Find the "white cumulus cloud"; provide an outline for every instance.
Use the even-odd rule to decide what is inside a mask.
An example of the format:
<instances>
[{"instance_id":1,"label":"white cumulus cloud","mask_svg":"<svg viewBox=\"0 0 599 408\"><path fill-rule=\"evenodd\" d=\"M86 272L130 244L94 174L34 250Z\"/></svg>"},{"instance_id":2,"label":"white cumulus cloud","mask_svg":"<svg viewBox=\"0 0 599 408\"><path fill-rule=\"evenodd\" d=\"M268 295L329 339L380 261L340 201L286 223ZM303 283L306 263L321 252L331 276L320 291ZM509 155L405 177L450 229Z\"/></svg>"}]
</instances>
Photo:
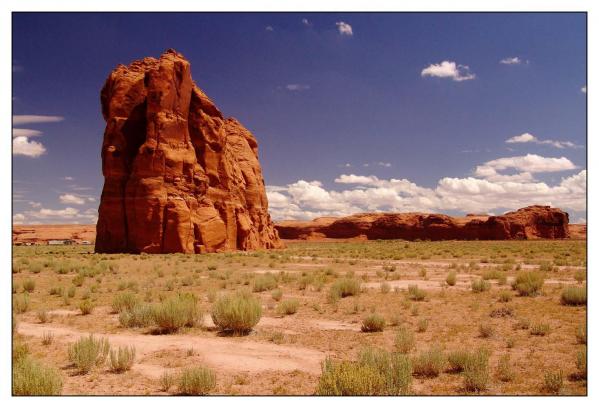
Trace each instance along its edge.
<instances>
[{"instance_id":1,"label":"white cumulus cloud","mask_svg":"<svg viewBox=\"0 0 599 408\"><path fill-rule=\"evenodd\" d=\"M15 137L32 137L41 136L42 132L38 130L29 129L21 128L13 128L12 131L12 136Z\"/></svg>"},{"instance_id":2,"label":"white cumulus cloud","mask_svg":"<svg viewBox=\"0 0 599 408\"><path fill-rule=\"evenodd\" d=\"M510 65L517 65L522 63L522 60L518 57L508 57L501 60L500 61L501 64Z\"/></svg>"},{"instance_id":3,"label":"white cumulus cloud","mask_svg":"<svg viewBox=\"0 0 599 408\"><path fill-rule=\"evenodd\" d=\"M432 64L422 70L420 75L423 77L429 76L431 77L448 78L458 82L475 79L475 74L471 73L469 67L465 65L456 64L456 62L445 60L438 64Z\"/></svg>"},{"instance_id":4,"label":"white cumulus cloud","mask_svg":"<svg viewBox=\"0 0 599 408\"><path fill-rule=\"evenodd\" d=\"M583 146L581 146L569 141L558 141L549 139L545 140L538 139L537 137L529 133L525 133L520 135L514 136L506 140L506 143L510 144L523 143L532 143L544 145L550 145L557 148L561 149L568 148L579 148Z\"/></svg>"},{"instance_id":5,"label":"white cumulus cloud","mask_svg":"<svg viewBox=\"0 0 599 408\"><path fill-rule=\"evenodd\" d=\"M85 204L85 199L76 195L70 194L66 194L60 195L59 198L60 202L66 204L73 204L80 205Z\"/></svg>"},{"instance_id":6,"label":"white cumulus cloud","mask_svg":"<svg viewBox=\"0 0 599 408\"><path fill-rule=\"evenodd\" d=\"M338 31L340 35L347 36L353 36L353 30L351 25L345 22L341 21L340 22L336 22L336 26Z\"/></svg>"},{"instance_id":7,"label":"white cumulus cloud","mask_svg":"<svg viewBox=\"0 0 599 408\"><path fill-rule=\"evenodd\" d=\"M22 136L14 137L12 141L13 155L17 155L30 157L34 158L38 157L42 155L46 152L46 148L40 143L35 141L29 141L28 137Z\"/></svg>"}]
</instances>

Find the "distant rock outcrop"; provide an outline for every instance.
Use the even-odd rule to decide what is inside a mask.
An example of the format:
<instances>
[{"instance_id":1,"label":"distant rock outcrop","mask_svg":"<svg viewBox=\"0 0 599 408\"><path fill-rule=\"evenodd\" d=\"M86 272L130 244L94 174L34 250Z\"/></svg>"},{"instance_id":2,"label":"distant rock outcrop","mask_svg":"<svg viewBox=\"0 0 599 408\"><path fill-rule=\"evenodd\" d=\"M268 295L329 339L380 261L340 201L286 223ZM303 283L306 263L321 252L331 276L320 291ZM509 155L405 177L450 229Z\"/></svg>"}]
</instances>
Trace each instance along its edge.
<instances>
[{"instance_id":1,"label":"distant rock outcrop","mask_svg":"<svg viewBox=\"0 0 599 408\"><path fill-rule=\"evenodd\" d=\"M288 239L350 238L363 237L370 239L441 240L498 240L521 239L561 239L569 237L569 223L568 214L558 209L547 206L531 206L498 216L470 215L466 217L452 217L440 214L408 213L373 213L357 214L340 218L329 217L316 219L312 221L284 221L277 223L276 227L281 238Z\"/></svg>"},{"instance_id":2,"label":"distant rock outcrop","mask_svg":"<svg viewBox=\"0 0 599 408\"><path fill-rule=\"evenodd\" d=\"M176 51L168 50L159 59L145 58L127 66L119 65L109 76L101 92L102 111L106 124L102 149L102 166L105 182L100 203L96 242L96 252L195 253L280 247L281 243L269 215L264 183L258 156L258 146L255 137L234 118L225 118L206 94L191 79L190 63Z\"/></svg>"}]
</instances>

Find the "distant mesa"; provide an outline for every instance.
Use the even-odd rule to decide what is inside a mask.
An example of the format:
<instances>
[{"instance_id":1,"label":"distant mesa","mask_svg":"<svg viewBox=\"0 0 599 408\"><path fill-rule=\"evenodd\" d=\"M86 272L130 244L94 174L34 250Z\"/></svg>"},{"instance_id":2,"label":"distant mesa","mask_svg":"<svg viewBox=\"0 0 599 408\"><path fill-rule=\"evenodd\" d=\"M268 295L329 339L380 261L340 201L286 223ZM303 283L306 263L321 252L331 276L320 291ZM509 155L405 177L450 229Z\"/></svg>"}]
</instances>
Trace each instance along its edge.
<instances>
[{"instance_id":1,"label":"distant mesa","mask_svg":"<svg viewBox=\"0 0 599 408\"><path fill-rule=\"evenodd\" d=\"M312 221L282 221L275 225L282 239L295 239L316 240L329 238L346 239L393 239L416 240L501 240L524 239L564 239L570 237L568 214L559 209L546 206L530 206L499 216L469 214L465 217L452 217L441 214L409 213L363 213L340 218L330 217L319 218ZM582 237L583 233L577 233L577 237Z\"/></svg>"},{"instance_id":2,"label":"distant mesa","mask_svg":"<svg viewBox=\"0 0 599 408\"><path fill-rule=\"evenodd\" d=\"M95 249L102 253L197 253L282 247L281 242L268 212L268 205L255 137L234 118L225 118L209 97L191 79L190 63L180 54L169 49L159 59L147 58L133 62L128 66L120 65L111 72L101 92L102 111L106 124L102 149L102 169L105 180L100 203Z\"/></svg>"}]
</instances>

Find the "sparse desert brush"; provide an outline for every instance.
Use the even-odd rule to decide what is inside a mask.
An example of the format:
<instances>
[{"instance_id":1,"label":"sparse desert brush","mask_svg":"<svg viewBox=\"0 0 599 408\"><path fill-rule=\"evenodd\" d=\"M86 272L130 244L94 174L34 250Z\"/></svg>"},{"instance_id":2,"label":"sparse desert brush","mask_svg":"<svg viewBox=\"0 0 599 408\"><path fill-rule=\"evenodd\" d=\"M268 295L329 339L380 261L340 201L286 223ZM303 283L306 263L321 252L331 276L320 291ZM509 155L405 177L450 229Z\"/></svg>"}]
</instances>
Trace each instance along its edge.
<instances>
[{"instance_id":1,"label":"sparse desert brush","mask_svg":"<svg viewBox=\"0 0 599 408\"><path fill-rule=\"evenodd\" d=\"M160 330L167 333L172 333L183 327L193 327L199 324L199 319L201 312L198 306L196 297L191 294L178 294L178 295L167 299L153 307L153 320Z\"/></svg>"},{"instance_id":2,"label":"sparse desert brush","mask_svg":"<svg viewBox=\"0 0 599 408\"><path fill-rule=\"evenodd\" d=\"M198 367L185 368L180 374L178 380L178 392L184 395L207 395L216 385L216 375L210 368L202 366L196 366Z\"/></svg>"},{"instance_id":3,"label":"sparse desert brush","mask_svg":"<svg viewBox=\"0 0 599 408\"><path fill-rule=\"evenodd\" d=\"M124 327L146 327L151 326L154 322L154 314L153 307L147 304L139 303L130 310L125 309L119 313L119 320L120 324Z\"/></svg>"},{"instance_id":4,"label":"sparse desert brush","mask_svg":"<svg viewBox=\"0 0 599 408\"><path fill-rule=\"evenodd\" d=\"M20 314L25 312L30 309L29 308L30 303L29 296L26 292L21 295L17 295L13 296L13 311L18 314Z\"/></svg>"},{"instance_id":5,"label":"sparse desert brush","mask_svg":"<svg viewBox=\"0 0 599 408\"><path fill-rule=\"evenodd\" d=\"M23 290L29 293L31 293L35 290L36 284L34 280L30 279L26 279L23 283Z\"/></svg>"},{"instance_id":6,"label":"sparse desert brush","mask_svg":"<svg viewBox=\"0 0 599 408\"><path fill-rule=\"evenodd\" d=\"M576 331L576 335L577 343L580 344L587 344L587 329L586 324L582 324L577 327Z\"/></svg>"},{"instance_id":7,"label":"sparse desert brush","mask_svg":"<svg viewBox=\"0 0 599 408\"><path fill-rule=\"evenodd\" d=\"M518 292L520 296L534 296L539 295L544 283L544 278L542 273L538 271L533 270L519 271L514 281L512 284L512 288Z\"/></svg>"},{"instance_id":8,"label":"sparse desert brush","mask_svg":"<svg viewBox=\"0 0 599 408\"><path fill-rule=\"evenodd\" d=\"M587 379L587 348L586 346L577 352L577 356L576 365L578 371L574 375L574 379Z\"/></svg>"},{"instance_id":9,"label":"sparse desert brush","mask_svg":"<svg viewBox=\"0 0 599 408\"><path fill-rule=\"evenodd\" d=\"M50 321L51 320L51 316L50 315L47 311L46 309L41 309L36 312L36 315L40 323L46 323Z\"/></svg>"},{"instance_id":10,"label":"sparse desert brush","mask_svg":"<svg viewBox=\"0 0 599 408\"><path fill-rule=\"evenodd\" d=\"M79 303L79 308L82 314L82 315L86 315L91 314L94 308L94 305L92 301L88 299L85 299Z\"/></svg>"},{"instance_id":11,"label":"sparse desert brush","mask_svg":"<svg viewBox=\"0 0 599 408\"><path fill-rule=\"evenodd\" d=\"M582 270L577 270L574 275L574 278L579 284L586 280L586 271Z\"/></svg>"},{"instance_id":12,"label":"sparse desert brush","mask_svg":"<svg viewBox=\"0 0 599 408\"><path fill-rule=\"evenodd\" d=\"M275 301L279 301L282 299L283 295L283 293L281 289L276 289L271 292L271 296Z\"/></svg>"},{"instance_id":13,"label":"sparse desert brush","mask_svg":"<svg viewBox=\"0 0 599 408\"><path fill-rule=\"evenodd\" d=\"M416 301L420 301L425 300L427 294L424 290L419 288L418 285L409 285L408 288L408 295L410 299Z\"/></svg>"},{"instance_id":14,"label":"sparse desert brush","mask_svg":"<svg viewBox=\"0 0 599 408\"><path fill-rule=\"evenodd\" d=\"M380 285L380 290L382 294L386 294L390 292L391 288L391 286L386 282L382 282Z\"/></svg>"},{"instance_id":15,"label":"sparse desert brush","mask_svg":"<svg viewBox=\"0 0 599 408\"><path fill-rule=\"evenodd\" d=\"M514 326L515 329L520 329L527 330L529 329L531 324L530 319L526 318L527 317L523 317L518 319Z\"/></svg>"},{"instance_id":16,"label":"sparse desert brush","mask_svg":"<svg viewBox=\"0 0 599 408\"><path fill-rule=\"evenodd\" d=\"M277 312L282 315L288 315L295 314L297 311L299 307L299 300L295 299L284 299L277 307Z\"/></svg>"},{"instance_id":17,"label":"sparse desert brush","mask_svg":"<svg viewBox=\"0 0 599 408\"><path fill-rule=\"evenodd\" d=\"M504 354L500 359L498 363L497 372L497 377L500 381L505 382L510 382L515 378L515 373L511 367L509 354Z\"/></svg>"},{"instance_id":18,"label":"sparse desert brush","mask_svg":"<svg viewBox=\"0 0 599 408\"><path fill-rule=\"evenodd\" d=\"M394 342L395 348L399 353L403 354L407 354L413 350L415 346L415 339L414 334L409 328L405 327L400 327L397 331Z\"/></svg>"},{"instance_id":19,"label":"sparse desert brush","mask_svg":"<svg viewBox=\"0 0 599 408\"><path fill-rule=\"evenodd\" d=\"M80 273L79 274L75 276L72 280L73 285L77 287L81 287L83 284L85 280L85 275L84 275Z\"/></svg>"},{"instance_id":20,"label":"sparse desert brush","mask_svg":"<svg viewBox=\"0 0 599 408\"><path fill-rule=\"evenodd\" d=\"M13 364L17 363L21 360L25 358L29 355L29 348L26 343L23 342L19 340L15 339L13 342L12 347L12 358Z\"/></svg>"},{"instance_id":21,"label":"sparse desert brush","mask_svg":"<svg viewBox=\"0 0 599 408\"><path fill-rule=\"evenodd\" d=\"M447 276L445 281L449 286L453 286L456 284L457 280L457 275L456 271L450 271Z\"/></svg>"},{"instance_id":22,"label":"sparse desert brush","mask_svg":"<svg viewBox=\"0 0 599 408\"><path fill-rule=\"evenodd\" d=\"M544 375L544 385L543 390L551 394L558 395L561 391L563 387L563 370L559 370L554 372L546 372Z\"/></svg>"},{"instance_id":23,"label":"sparse desert brush","mask_svg":"<svg viewBox=\"0 0 599 408\"><path fill-rule=\"evenodd\" d=\"M356 296L360 293L360 289L361 285L356 279L350 278L341 278L334 282L331 287L330 292L336 296L342 298L350 296Z\"/></svg>"},{"instance_id":24,"label":"sparse desert brush","mask_svg":"<svg viewBox=\"0 0 599 408\"><path fill-rule=\"evenodd\" d=\"M361 329L362 332L379 332L383 331L386 323L384 317L378 314L374 313L365 317L362 322Z\"/></svg>"},{"instance_id":25,"label":"sparse desert brush","mask_svg":"<svg viewBox=\"0 0 599 408\"><path fill-rule=\"evenodd\" d=\"M53 287L49 289L49 294L51 295L58 296L62 296L63 290L63 288L61 287Z\"/></svg>"},{"instance_id":26,"label":"sparse desert brush","mask_svg":"<svg viewBox=\"0 0 599 408\"><path fill-rule=\"evenodd\" d=\"M176 379L174 375L168 371L164 371L159 380L160 384L160 390L166 392L168 392L170 389L174 384Z\"/></svg>"},{"instance_id":27,"label":"sparse desert brush","mask_svg":"<svg viewBox=\"0 0 599 408\"><path fill-rule=\"evenodd\" d=\"M12 376L12 389L13 395L24 396L39 396L60 395L62 388L62 379L59 373L56 369L46 366L36 361L27 355L13 365Z\"/></svg>"},{"instance_id":28,"label":"sparse desert brush","mask_svg":"<svg viewBox=\"0 0 599 408\"><path fill-rule=\"evenodd\" d=\"M565 305L570 305L575 306L586 305L587 301L587 291L585 287L567 287L562 290L561 297L561 303Z\"/></svg>"},{"instance_id":29,"label":"sparse desert brush","mask_svg":"<svg viewBox=\"0 0 599 408\"><path fill-rule=\"evenodd\" d=\"M483 279L476 279L472 281L471 286L472 292L477 293L478 293L490 290L491 285L489 282Z\"/></svg>"},{"instance_id":30,"label":"sparse desert brush","mask_svg":"<svg viewBox=\"0 0 599 408\"><path fill-rule=\"evenodd\" d=\"M139 304L139 300L136 295L130 292L123 293L117 293L114 297L112 301L112 313L120 313L124 311L131 311L135 306Z\"/></svg>"},{"instance_id":31,"label":"sparse desert brush","mask_svg":"<svg viewBox=\"0 0 599 408\"><path fill-rule=\"evenodd\" d=\"M429 320L427 319L420 319L417 324L417 332L422 333L426 332L427 328L428 330Z\"/></svg>"},{"instance_id":32,"label":"sparse desert brush","mask_svg":"<svg viewBox=\"0 0 599 408\"><path fill-rule=\"evenodd\" d=\"M53 332L44 332L42 335L42 341L41 339L42 345L51 345L54 339L54 335L51 333Z\"/></svg>"},{"instance_id":33,"label":"sparse desert brush","mask_svg":"<svg viewBox=\"0 0 599 408\"><path fill-rule=\"evenodd\" d=\"M489 313L490 317L496 318L511 317L515 314L512 308L508 306L503 306L494 309Z\"/></svg>"},{"instance_id":34,"label":"sparse desert brush","mask_svg":"<svg viewBox=\"0 0 599 408\"><path fill-rule=\"evenodd\" d=\"M467 350L458 350L456 351L452 351L447 354L447 359L449 366L449 371L451 372L458 373L463 372L467 361L471 357L472 353Z\"/></svg>"},{"instance_id":35,"label":"sparse desert brush","mask_svg":"<svg viewBox=\"0 0 599 408\"><path fill-rule=\"evenodd\" d=\"M445 365L446 359L443 353L439 347L435 346L426 351L421 352L416 356L412 360L413 371L415 375L426 377L437 377L443 370Z\"/></svg>"},{"instance_id":36,"label":"sparse desert brush","mask_svg":"<svg viewBox=\"0 0 599 408\"><path fill-rule=\"evenodd\" d=\"M495 330L494 326L486 322L482 322L480 323L479 324L479 331L480 337L484 338L488 338L492 337L495 331Z\"/></svg>"},{"instance_id":37,"label":"sparse desert brush","mask_svg":"<svg viewBox=\"0 0 599 408\"><path fill-rule=\"evenodd\" d=\"M361 352L358 361L334 361L328 356L322 364L322 373L316 391L317 395L341 396L362 395L405 395L409 393L411 381L411 364L409 358L403 355L395 353L389 353L384 350L370 348Z\"/></svg>"},{"instance_id":38,"label":"sparse desert brush","mask_svg":"<svg viewBox=\"0 0 599 408\"><path fill-rule=\"evenodd\" d=\"M110 351L110 367L113 372L120 373L129 370L132 366L135 359L136 351L134 346L127 347L119 347L118 350L114 350L114 349Z\"/></svg>"},{"instance_id":39,"label":"sparse desert brush","mask_svg":"<svg viewBox=\"0 0 599 408\"><path fill-rule=\"evenodd\" d=\"M87 337L83 337L69 347L68 351L69 359L74 365L80 374L85 374L91 371L95 367L103 366L110 351L110 345L107 339L103 338L96 338L91 334Z\"/></svg>"},{"instance_id":40,"label":"sparse desert brush","mask_svg":"<svg viewBox=\"0 0 599 408\"><path fill-rule=\"evenodd\" d=\"M530 330L530 334L536 336L543 336L548 335L551 329L549 323L539 322L531 325Z\"/></svg>"},{"instance_id":41,"label":"sparse desert brush","mask_svg":"<svg viewBox=\"0 0 599 408\"><path fill-rule=\"evenodd\" d=\"M501 302L509 302L512 300L513 296L512 292L511 292L507 290L503 290L499 292L498 296L498 300Z\"/></svg>"},{"instance_id":42,"label":"sparse desert brush","mask_svg":"<svg viewBox=\"0 0 599 408\"><path fill-rule=\"evenodd\" d=\"M253 292L261 292L273 289L277 287L277 281L274 275L267 273L262 275L258 275L255 279L253 287Z\"/></svg>"},{"instance_id":43,"label":"sparse desert brush","mask_svg":"<svg viewBox=\"0 0 599 408\"><path fill-rule=\"evenodd\" d=\"M482 277L485 280L491 280L491 279L503 281L506 277L505 272L497 269L493 269L489 268L490 269L487 269L483 272Z\"/></svg>"},{"instance_id":44,"label":"sparse desert brush","mask_svg":"<svg viewBox=\"0 0 599 408\"><path fill-rule=\"evenodd\" d=\"M237 334L247 334L259 322L262 312L260 301L246 292L240 292L235 294L220 297L213 306L211 314L213 322L221 331L230 332Z\"/></svg>"},{"instance_id":45,"label":"sparse desert brush","mask_svg":"<svg viewBox=\"0 0 599 408\"><path fill-rule=\"evenodd\" d=\"M481 348L474 352L466 359L463 371L462 373L464 381L464 388L470 392L477 392L485 390L487 388L489 380L489 373L488 366L489 352L485 349Z\"/></svg>"}]
</instances>

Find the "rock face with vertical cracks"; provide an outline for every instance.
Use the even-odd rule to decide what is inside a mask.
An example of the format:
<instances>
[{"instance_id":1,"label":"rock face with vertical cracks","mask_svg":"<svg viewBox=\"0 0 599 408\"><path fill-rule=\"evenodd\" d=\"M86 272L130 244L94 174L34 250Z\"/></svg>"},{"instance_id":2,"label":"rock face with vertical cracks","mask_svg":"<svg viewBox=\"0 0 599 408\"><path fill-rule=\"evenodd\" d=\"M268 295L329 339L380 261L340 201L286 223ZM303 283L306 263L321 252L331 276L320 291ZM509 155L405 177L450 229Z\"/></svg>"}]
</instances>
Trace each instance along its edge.
<instances>
[{"instance_id":1,"label":"rock face with vertical cracks","mask_svg":"<svg viewBox=\"0 0 599 408\"><path fill-rule=\"evenodd\" d=\"M145 58L127 66L119 65L109 76L101 92L102 111L106 124L102 149L102 169L105 179L97 224L96 251L106 253L124 252L137 253L196 253L281 247L281 243L269 215L264 183L258 156L258 146L255 137L234 118L225 118L206 94L196 86L191 77L190 63L176 51L168 50L159 59Z\"/></svg>"}]
</instances>

